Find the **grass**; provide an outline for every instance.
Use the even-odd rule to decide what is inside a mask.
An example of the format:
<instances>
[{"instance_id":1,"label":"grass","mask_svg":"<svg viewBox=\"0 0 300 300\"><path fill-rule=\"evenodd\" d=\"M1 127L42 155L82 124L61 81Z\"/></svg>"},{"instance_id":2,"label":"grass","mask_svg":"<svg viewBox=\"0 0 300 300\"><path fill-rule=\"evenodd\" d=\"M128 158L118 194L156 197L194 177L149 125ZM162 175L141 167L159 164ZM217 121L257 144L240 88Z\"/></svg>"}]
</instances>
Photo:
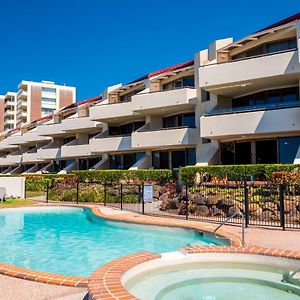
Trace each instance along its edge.
<instances>
[{"instance_id":1,"label":"grass","mask_svg":"<svg viewBox=\"0 0 300 300\"><path fill-rule=\"evenodd\" d=\"M41 196L45 196L45 192L43 191L26 191L26 198L29 198Z\"/></svg>"},{"instance_id":2,"label":"grass","mask_svg":"<svg viewBox=\"0 0 300 300\"><path fill-rule=\"evenodd\" d=\"M14 207L25 206L34 205L38 202L35 201L22 199L15 199L13 200L8 200L4 202L0 202L0 208Z\"/></svg>"}]
</instances>

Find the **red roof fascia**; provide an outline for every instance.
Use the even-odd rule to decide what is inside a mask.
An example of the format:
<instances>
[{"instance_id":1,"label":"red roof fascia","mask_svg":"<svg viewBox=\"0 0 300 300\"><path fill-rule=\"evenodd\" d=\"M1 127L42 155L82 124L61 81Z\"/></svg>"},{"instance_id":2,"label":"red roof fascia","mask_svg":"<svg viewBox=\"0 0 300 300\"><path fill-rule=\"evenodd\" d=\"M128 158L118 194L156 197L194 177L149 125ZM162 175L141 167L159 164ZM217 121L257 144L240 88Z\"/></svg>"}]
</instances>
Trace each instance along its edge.
<instances>
[{"instance_id":1,"label":"red roof fascia","mask_svg":"<svg viewBox=\"0 0 300 300\"><path fill-rule=\"evenodd\" d=\"M299 20L300 18L300 13L297 13L284 19L275 23L264 28L256 32L258 32L266 30L279 26L286 24L287 24L296 20Z\"/></svg>"},{"instance_id":2,"label":"red roof fascia","mask_svg":"<svg viewBox=\"0 0 300 300\"><path fill-rule=\"evenodd\" d=\"M81 101L75 104L78 106L88 103L90 103L102 100L102 95L97 96L93 97L92 97Z\"/></svg>"},{"instance_id":3,"label":"red roof fascia","mask_svg":"<svg viewBox=\"0 0 300 300\"><path fill-rule=\"evenodd\" d=\"M182 68L186 67L191 66L194 64L194 60L191 60L189 61L177 64L173 66L172 66L159 70L149 73L135 80L130 82L129 84L133 83L150 78L154 76L155 76L172 71L177 70L181 68Z\"/></svg>"}]
</instances>

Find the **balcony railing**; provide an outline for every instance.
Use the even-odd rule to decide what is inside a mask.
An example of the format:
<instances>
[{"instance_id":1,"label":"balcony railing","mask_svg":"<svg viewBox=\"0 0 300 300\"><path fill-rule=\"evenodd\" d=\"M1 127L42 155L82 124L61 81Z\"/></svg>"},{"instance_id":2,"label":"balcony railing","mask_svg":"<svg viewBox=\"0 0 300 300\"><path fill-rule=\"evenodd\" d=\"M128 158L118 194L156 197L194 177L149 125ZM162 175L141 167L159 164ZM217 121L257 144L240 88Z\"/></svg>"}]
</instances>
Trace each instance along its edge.
<instances>
[{"instance_id":1,"label":"balcony railing","mask_svg":"<svg viewBox=\"0 0 300 300\"><path fill-rule=\"evenodd\" d=\"M298 107L300 106L300 101L292 101L290 102L280 103L268 104L264 104L251 106L233 107L214 109L204 114L204 116L211 116L218 115L231 114L249 112L253 111L270 110L280 109Z\"/></svg>"}]
</instances>

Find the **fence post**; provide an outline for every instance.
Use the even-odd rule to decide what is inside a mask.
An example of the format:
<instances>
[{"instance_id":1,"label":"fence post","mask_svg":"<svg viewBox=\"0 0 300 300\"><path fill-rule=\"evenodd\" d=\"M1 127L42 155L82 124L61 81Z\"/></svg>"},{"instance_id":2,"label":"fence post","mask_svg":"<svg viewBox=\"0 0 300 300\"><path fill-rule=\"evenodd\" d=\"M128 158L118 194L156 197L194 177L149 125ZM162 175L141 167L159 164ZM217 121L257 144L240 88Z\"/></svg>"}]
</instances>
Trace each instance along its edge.
<instances>
[{"instance_id":1,"label":"fence post","mask_svg":"<svg viewBox=\"0 0 300 300\"><path fill-rule=\"evenodd\" d=\"M104 183L104 206L108 205L107 204L107 186L105 181Z\"/></svg>"},{"instance_id":2,"label":"fence post","mask_svg":"<svg viewBox=\"0 0 300 300\"><path fill-rule=\"evenodd\" d=\"M142 184L142 194L141 192L142 198L142 214L145 214L144 197L144 181Z\"/></svg>"},{"instance_id":3,"label":"fence post","mask_svg":"<svg viewBox=\"0 0 300 300\"><path fill-rule=\"evenodd\" d=\"M122 182L120 187L121 197L120 201L121 199L121 210L123 210L123 187Z\"/></svg>"},{"instance_id":4,"label":"fence post","mask_svg":"<svg viewBox=\"0 0 300 300\"><path fill-rule=\"evenodd\" d=\"M76 188L76 202L78 205L79 201L79 180L77 177Z\"/></svg>"},{"instance_id":5,"label":"fence post","mask_svg":"<svg viewBox=\"0 0 300 300\"><path fill-rule=\"evenodd\" d=\"M284 202L284 194L285 186L282 184L280 184L279 187L279 194L280 210L280 224L283 230L285 230L285 218L284 211L285 213Z\"/></svg>"},{"instance_id":6,"label":"fence post","mask_svg":"<svg viewBox=\"0 0 300 300\"><path fill-rule=\"evenodd\" d=\"M185 191L186 205L186 220L188 220L188 213L189 215L188 208L188 187L187 183L185 187Z\"/></svg>"},{"instance_id":7,"label":"fence post","mask_svg":"<svg viewBox=\"0 0 300 300\"><path fill-rule=\"evenodd\" d=\"M49 199L49 182L47 179L46 188L46 203L48 203Z\"/></svg>"},{"instance_id":8,"label":"fence post","mask_svg":"<svg viewBox=\"0 0 300 300\"><path fill-rule=\"evenodd\" d=\"M249 187L246 181L244 181L244 197L245 213L245 227L248 227L249 223Z\"/></svg>"}]
</instances>

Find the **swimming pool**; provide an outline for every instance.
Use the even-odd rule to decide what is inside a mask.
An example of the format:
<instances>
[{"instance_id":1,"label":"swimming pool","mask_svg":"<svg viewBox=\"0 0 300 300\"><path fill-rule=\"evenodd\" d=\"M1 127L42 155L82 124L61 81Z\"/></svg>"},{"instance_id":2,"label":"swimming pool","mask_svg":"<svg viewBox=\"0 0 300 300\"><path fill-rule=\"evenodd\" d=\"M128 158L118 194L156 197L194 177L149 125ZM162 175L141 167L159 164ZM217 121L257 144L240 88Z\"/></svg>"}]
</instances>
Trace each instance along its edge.
<instances>
[{"instance_id":1,"label":"swimming pool","mask_svg":"<svg viewBox=\"0 0 300 300\"><path fill-rule=\"evenodd\" d=\"M0 261L6 263L35 270L74 276L88 276L101 265L121 256L140 251L149 251L157 253L175 251L181 246L194 244L201 245L217 244L216 240L208 237L204 238L196 230L147 225L142 225L108 220L95 216L89 209L74 207L30 207L26 208L0 209Z\"/></svg>"},{"instance_id":2,"label":"swimming pool","mask_svg":"<svg viewBox=\"0 0 300 300\"><path fill-rule=\"evenodd\" d=\"M142 264L125 273L123 277L122 282L125 287L131 294L140 299L147 300L169 300L178 299L201 300L287 300L300 300L300 285L289 284L283 280L283 275L292 270L299 268L300 262L280 258L268 257L260 257L255 255L235 254L205 254L186 257L179 255L176 257L165 254L162 258L155 261Z\"/></svg>"}]
</instances>

